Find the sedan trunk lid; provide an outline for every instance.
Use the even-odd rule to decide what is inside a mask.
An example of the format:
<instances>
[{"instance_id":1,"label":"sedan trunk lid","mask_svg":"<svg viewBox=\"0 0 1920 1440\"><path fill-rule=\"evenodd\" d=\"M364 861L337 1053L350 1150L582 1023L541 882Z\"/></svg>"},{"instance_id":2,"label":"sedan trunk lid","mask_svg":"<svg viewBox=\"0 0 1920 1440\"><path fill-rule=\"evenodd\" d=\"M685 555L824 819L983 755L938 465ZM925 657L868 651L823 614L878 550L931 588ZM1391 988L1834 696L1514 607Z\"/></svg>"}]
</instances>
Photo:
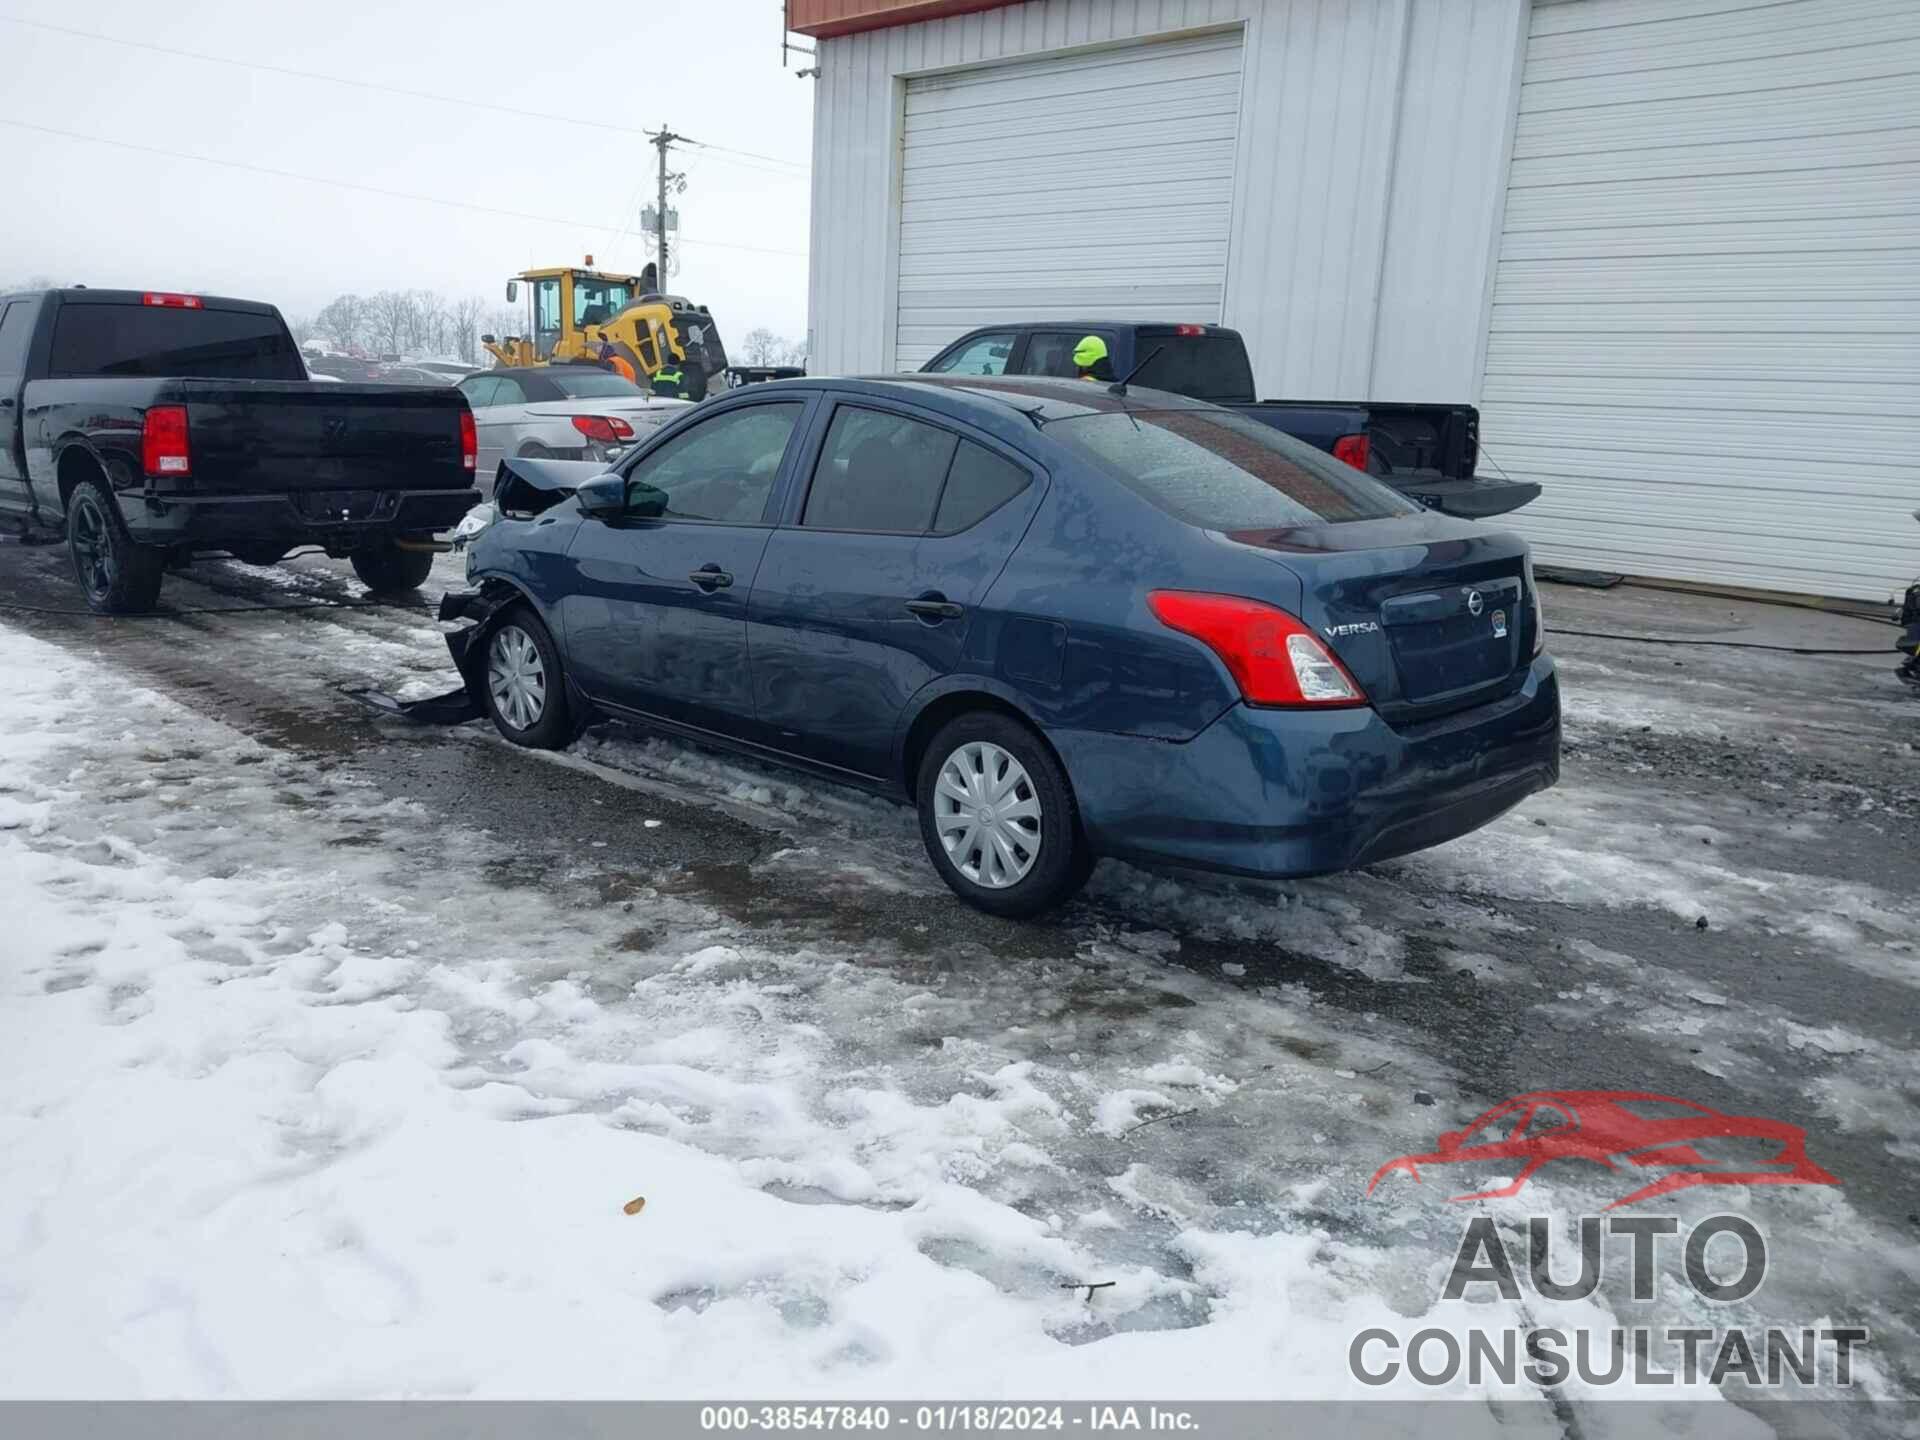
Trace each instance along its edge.
<instances>
[{"instance_id":1,"label":"sedan trunk lid","mask_svg":"<svg viewBox=\"0 0 1920 1440\"><path fill-rule=\"evenodd\" d=\"M1228 534L1230 541L1266 552L1301 581L1300 615L1355 677L1376 710L1389 719L1421 719L1497 698L1522 684L1533 653L1536 621L1524 540L1434 513L1417 516Z\"/></svg>"}]
</instances>

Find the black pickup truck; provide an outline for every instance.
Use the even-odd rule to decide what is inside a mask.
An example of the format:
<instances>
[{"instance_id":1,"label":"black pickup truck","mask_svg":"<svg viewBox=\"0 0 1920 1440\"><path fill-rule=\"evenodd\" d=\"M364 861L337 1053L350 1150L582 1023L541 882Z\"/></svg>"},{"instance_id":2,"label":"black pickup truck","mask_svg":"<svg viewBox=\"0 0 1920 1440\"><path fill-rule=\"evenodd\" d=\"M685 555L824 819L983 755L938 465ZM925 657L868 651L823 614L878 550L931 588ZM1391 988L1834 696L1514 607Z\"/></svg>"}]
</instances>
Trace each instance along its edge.
<instances>
[{"instance_id":1,"label":"black pickup truck","mask_svg":"<svg viewBox=\"0 0 1920 1440\"><path fill-rule=\"evenodd\" d=\"M267 304L207 296L76 288L0 295L0 527L30 539L65 540L90 607L111 614L152 609L166 568L203 552L226 552L251 563L272 564L297 547L314 546L351 561L360 578L376 593L408 590L423 582L432 563L432 533L453 525L480 497L474 486L477 449L471 412L458 389L314 383L277 309Z\"/></svg>"},{"instance_id":2,"label":"black pickup truck","mask_svg":"<svg viewBox=\"0 0 1920 1440\"><path fill-rule=\"evenodd\" d=\"M1084 336L1100 336L1109 354L1100 376L1207 401L1242 412L1372 474L1430 508L1466 518L1485 518L1521 507L1540 495L1537 483L1485 479L1475 474L1478 455L1478 411L1466 404L1285 401L1258 401L1246 346L1238 331L1214 325L1091 320L1022 322L979 327L956 340L921 368L926 372L1076 376L1073 352Z\"/></svg>"}]
</instances>

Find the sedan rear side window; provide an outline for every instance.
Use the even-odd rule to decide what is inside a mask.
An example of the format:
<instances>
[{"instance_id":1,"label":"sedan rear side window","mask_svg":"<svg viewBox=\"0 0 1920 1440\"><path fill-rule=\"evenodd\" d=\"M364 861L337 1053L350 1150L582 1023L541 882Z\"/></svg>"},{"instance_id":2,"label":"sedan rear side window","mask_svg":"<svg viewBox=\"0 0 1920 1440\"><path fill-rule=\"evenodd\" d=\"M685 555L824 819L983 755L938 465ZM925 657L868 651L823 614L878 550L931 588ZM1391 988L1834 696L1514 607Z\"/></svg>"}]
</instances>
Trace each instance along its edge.
<instances>
[{"instance_id":1,"label":"sedan rear side window","mask_svg":"<svg viewBox=\"0 0 1920 1440\"><path fill-rule=\"evenodd\" d=\"M950 534L969 528L1026 488L1031 479L1027 471L972 442L962 440L952 463L933 528L939 534Z\"/></svg>"},{"instance_id":2,"label":"sedan rear side window","mask_svg":"<svg viewBox=\"0 0 1920 1440\"><path fill-rule=\"evenodd\" d=\"M842 405L837 410L817 464L802 523L805 527L851 531L920 534L930 529L959 437L947 431L892 413Z\"/></svg>"},{"instance_id":3,"label":"sedan rear side window","mask_svg":"<svg viewBox=\"0 0 1920 1440\"><path fill-rule=\"evenodd\" d=\"M1110 411L1066 418L1049 423L1046 433L1081 448L1127 485L1176 518L1202 528L1230 532L1367 520L1420 513L1421 507L1373 478L1290 436L1226 410L1203 408L1190 410Z\"/></svg>"},{"instance_id":4,"label":"sedan rear side window","mask_svg":"<svg viewBox=\"0 0 1920 1440\"><path fill-rule=\"evenodd\" d=\"M108 376L286 380L304 381L308 374L290 335L276 315L226 310L138 305L76 303L60 307L54 329L50 370L56 376Z\"/></svg>"}]
</instances>

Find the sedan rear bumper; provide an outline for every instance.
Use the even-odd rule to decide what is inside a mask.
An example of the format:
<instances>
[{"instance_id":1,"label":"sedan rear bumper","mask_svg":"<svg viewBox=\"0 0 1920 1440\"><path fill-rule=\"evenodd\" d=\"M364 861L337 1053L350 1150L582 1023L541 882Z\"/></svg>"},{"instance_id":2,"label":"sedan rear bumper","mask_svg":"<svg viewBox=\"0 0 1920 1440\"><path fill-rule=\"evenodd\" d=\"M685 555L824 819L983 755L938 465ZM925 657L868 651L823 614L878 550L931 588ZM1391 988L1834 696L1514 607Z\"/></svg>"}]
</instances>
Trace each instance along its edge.
<instances>
[{"instance_id":1,"label":"sedan rear bumper","mask_svg":"<svg viewBox=\"0 0 1920 1440\"><path fill-rule=\"evenodd\" d=\"M1534 661L1523 687L1498 701L1417 725L1391 726L1369 708L1319 712L1271 710L1238 705L1183 744L1085 731L1049 731L1068 770L1089 840L1099 855L1271 878L1324 874L1387 859L1465 835L1559 778L1560 708L1554 663L1544 655Z\"/></svg>"}]
</instances>

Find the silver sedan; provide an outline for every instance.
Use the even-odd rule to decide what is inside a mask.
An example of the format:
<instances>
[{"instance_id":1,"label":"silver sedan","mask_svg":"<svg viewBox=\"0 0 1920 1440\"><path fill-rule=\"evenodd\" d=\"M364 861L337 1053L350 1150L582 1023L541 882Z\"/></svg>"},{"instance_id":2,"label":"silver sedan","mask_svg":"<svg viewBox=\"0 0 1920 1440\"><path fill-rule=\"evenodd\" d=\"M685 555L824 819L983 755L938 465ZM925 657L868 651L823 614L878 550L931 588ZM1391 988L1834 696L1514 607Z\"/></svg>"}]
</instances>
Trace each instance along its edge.
<instances>
[{"instance_id":1,"label":"silver sedan","mask_svg":"<svg viewBox=\"0 0 1920 1440\"><path fill-rule=\"evenodd\" d=\"M611 462L651 431L690 407L691 402L656 396L620 376L587 365L496 369L470 375L458 384L474 414L478 443L477 472L486 483L506 456Z\"/></svg>"}]
</instances>

